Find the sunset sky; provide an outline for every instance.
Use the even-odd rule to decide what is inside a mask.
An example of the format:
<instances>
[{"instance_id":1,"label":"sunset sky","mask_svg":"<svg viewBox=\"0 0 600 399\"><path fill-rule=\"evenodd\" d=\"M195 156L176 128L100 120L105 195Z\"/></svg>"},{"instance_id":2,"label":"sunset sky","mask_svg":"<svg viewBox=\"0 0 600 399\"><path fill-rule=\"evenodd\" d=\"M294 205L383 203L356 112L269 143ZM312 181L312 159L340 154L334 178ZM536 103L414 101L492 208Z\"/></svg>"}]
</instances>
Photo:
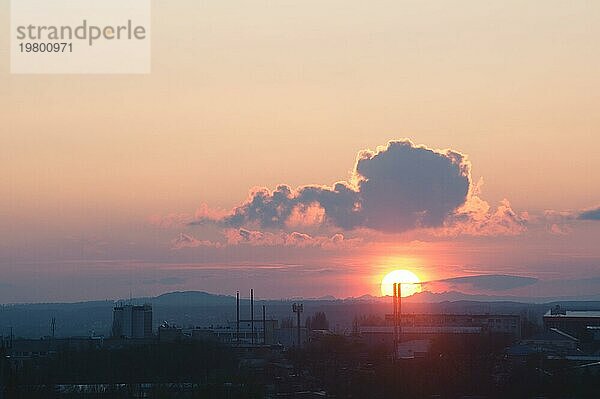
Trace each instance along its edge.
<instances>
[{"instance_id":1,"label":"sunset sky","mask_svg":"<svg viewBox=\"0 0 600 399\"><path fill-rule=\"evenodd\" d=\"M382 276L393 269L410 269L426 282L424 290L538 298L600 295L600 1L379 1L183 1L152 1L152 73L147 75L10 75L9 36L3 28L0 38L0 303L99 299L154 295L175 290L197 290L227 294L254 287L261 298L379 295ZM9 24L9 1L1 1L1 26Z\"/></svg>"}]
</instances>

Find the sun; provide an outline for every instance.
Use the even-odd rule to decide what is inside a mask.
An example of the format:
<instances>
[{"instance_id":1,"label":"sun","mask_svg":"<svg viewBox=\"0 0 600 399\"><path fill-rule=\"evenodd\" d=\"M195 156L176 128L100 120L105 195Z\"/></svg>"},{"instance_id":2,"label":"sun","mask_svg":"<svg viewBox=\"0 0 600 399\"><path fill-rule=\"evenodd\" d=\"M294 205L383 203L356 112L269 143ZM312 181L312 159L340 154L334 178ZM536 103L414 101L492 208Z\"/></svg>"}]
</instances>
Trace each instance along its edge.
<instances>
[{"instance_id":1,"label":"sun","mask_svg":"<svg viewBox=\"0 0 600 399\"><path fill-rule=\"evenodd\" d=\"M406 270L395 270L390 272L382 279L381 286L381 292L382 296L393 296L393 283L401 283L401 296L406 297L422 291L421 290L421 281L417 275L410 271Z\"/></svg>"}]
</instances>

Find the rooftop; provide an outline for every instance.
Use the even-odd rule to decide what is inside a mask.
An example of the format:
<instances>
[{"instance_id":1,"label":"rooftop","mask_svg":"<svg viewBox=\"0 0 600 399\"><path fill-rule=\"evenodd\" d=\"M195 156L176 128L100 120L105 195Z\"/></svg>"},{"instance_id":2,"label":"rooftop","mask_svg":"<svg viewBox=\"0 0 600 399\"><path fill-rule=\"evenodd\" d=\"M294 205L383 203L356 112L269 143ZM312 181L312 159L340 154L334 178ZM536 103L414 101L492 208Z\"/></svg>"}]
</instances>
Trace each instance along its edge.
<instances>
[{"instance_id":1,"label":"rooftop","mask_svg":"<svg viewBox=\"0 0 600 399\"><path fill-rule=\"evenodd\" d=\"M458 334L481 333L482 329L481 327L465 326L419 326L415 327L409 326L402 326L401 331L402 334ZM360 333L378 333L391 334L395 331L393 326L361 326L359 329Z\"/></svg>"},{"instance_id":2,"label":"rooftop","mask_svg":"<svg viewBox=\"0 0 600 399\"><path fill-rule=\"evenodd\" d=\"M551 328L550 330L542 332L530 338L523 340L523 342L540 341L567 341L578 342L578 339L560 330L555 328Z\"/></svg>"},{"instance_id":3,"label":"rooftop","mask_svg":"<svg viewBox=\"0 0 600 399\"><path fill-rule=\"evenodd\" d=\"M543 317L560 318L600 318L600 310L586 311L578 311L564 310L563 313L557 314L553 314L551 309Z\"/></svg>"}]
</instances>

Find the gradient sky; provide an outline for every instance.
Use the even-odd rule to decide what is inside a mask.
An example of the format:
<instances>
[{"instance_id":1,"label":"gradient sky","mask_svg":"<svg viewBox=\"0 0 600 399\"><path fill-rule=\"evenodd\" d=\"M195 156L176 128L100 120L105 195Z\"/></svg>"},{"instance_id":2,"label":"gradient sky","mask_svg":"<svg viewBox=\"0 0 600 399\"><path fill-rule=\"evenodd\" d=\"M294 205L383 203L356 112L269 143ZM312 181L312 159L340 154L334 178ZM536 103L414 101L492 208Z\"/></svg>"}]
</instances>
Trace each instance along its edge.
<instances>
[{"instance_id":1,"label":"gradient sky","mask_svg":"<svg viewBox=\"0 0 600 399\"><path fill-rule=\"evenodd\" d=\"M489 4L479 1L276 1L180 1L170 3L153 1L152 74L139 76L100 75L29 76L9 74L8 29L0 32L0 302L75 300L150 295L187 288L227 294L254 286L262 297L378 294L382 274L395 268L407 268L429 281L490 273L536 278L524 286L483 287L458 281L440 283L436 290L453 289L492 295L557 296L600 294L600 213L581 214L600 205L600 24L600 3L591 1L506 1ZM469 205L474 197L492 208L477 221L460 219L451 208L442 224L388 231L366 222L351 226L303 224L270 226L253 219L241 224L227 222L227 213L246 202L252 187L327 185L351 180L358 152L405 138L437 152L448 148L466 155L470 168ZM396 212L385 202L374 201L372 212L390 212L392 220L408 211L399 204ZM394 175L418 176L424 164L414 163ZM0 1L1 26L9 25L9 1ZM515 214L509 223L495 211L498 206ZM310 243L298 244L292 233L310 234ZM239 228L257 233L240 241ZM343 243L331 238L338 234L344 237Z\"/></svg>"}]
</instances>

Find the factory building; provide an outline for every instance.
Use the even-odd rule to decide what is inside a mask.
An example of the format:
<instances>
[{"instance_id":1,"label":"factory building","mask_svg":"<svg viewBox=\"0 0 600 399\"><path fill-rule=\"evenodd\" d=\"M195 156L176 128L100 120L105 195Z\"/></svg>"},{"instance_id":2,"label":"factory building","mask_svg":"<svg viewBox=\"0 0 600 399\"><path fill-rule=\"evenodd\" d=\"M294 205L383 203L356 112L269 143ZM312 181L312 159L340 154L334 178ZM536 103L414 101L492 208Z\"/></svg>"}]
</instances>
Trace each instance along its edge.
<instances>
[{"instance_id":1,"label":"factory building","mask_svg":"<svg viewBox=\"0 0 600 399\"><path fill-rule=\"evenodd\" d=\"M402 314L400 320L399 325L404 332L408 332L413 331L417 334L425 328L441 328L440 331L447 330L454 333L452 328L457 328L459 332L479 333L483 332L508 334L517 339L521 337L521 323L519 315L468 314ZM385 316L386 326L393 326L393 314L389 314Z\"/></svg>"},{"instance_id":2,"label":"factory building","mask_svg":"<svg viewBox=\"0 0 600 399\"><path fill-rule=\"evenodd\" d=\"M191 331L192 338L201 339L212 339L229 344L254 345L272 345L278 343L275 334L278 329L278 321L271 319L260 320L256 319L252 323L252 320L239 320L239 332L237 326L237 321L228 322L225 326L213 326L205 328L197 328Z\"/></svg>"},{"instance_id":3,"label":"factory building","mask_svg":"<svg viewBox=\"0 0 600 399\"><path fill-rule=\"evenodd\" d=\"M439 336L467 337L487 334L504 334L509 336L513 339L519 339L521 335L521 329L520 316L516 315L442 314L402 314L398 326L398 343L406 341L414 342L425 339L429 339ZM358 326L358 333L367 345L372 346L392 347L394 342L395 330L393 323L393 315L386 315L385 325L373 326Z\"/></svg>"},{"instance_id":4,"label":"factory building","mask_svg":"<svg viewBox=\"0 0 600 399\"><path fill-rule=\"evenodd\" d=\"M566 310L559 305L558 304L543 316L543 322L546 330L553 329L558 329L579 338L581 338L591 331L593 331L593 327L600 327L600 311L580 310Z\"/></svg>"}]
</instances>

